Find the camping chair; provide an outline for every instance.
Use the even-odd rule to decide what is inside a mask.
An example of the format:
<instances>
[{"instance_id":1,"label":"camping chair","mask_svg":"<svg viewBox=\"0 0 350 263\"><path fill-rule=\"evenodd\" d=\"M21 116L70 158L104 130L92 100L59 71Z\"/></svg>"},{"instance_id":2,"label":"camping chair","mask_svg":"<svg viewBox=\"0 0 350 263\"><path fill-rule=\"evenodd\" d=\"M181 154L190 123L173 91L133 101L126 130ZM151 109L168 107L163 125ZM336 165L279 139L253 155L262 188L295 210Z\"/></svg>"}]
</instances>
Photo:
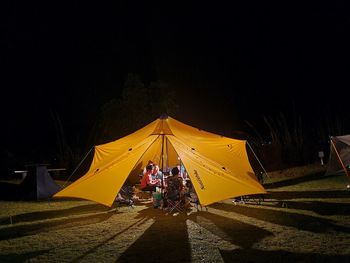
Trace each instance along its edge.
<instances>
[{"instance_id":1,"label":"camping chair","mask_svg":"<svg viewBox=\"0 0 350 263\"><path fill-rule=\"evenodd\" d=\"M177 195L177 196L169 198L168 197L166 198L167 208L166 207L167 212L172 213L175 211L179 212L183 212L184 210L184 202L183 198L180 197L180 194Z\"/></svg>"},{"instance_id":2,"label":"camping chair","mask_svg":"<svg viewBox=\"0 0 350 263\"><path fill-rule=\"evenodd\" d=\"M167 192L166 190L164 197L166 205L166 208L167 212L171 213L175 211L175 210L178 212L183 212L185 208L185 200L183 195L182 195L180 190L173 188L169 188Z\"/></svg>"},{"instance_id":3,"label":"camping chair","mask_svg":"<svg viewBox=\"0 0 350 263\"><path fill-rule=\"evenodd\" d=\"M133 208L134 201L133 200L134 190L132 186L127 186L123 185L119 192L115 201L119 204L127 204L129 208Z\"/></svg>"}]
</instances>

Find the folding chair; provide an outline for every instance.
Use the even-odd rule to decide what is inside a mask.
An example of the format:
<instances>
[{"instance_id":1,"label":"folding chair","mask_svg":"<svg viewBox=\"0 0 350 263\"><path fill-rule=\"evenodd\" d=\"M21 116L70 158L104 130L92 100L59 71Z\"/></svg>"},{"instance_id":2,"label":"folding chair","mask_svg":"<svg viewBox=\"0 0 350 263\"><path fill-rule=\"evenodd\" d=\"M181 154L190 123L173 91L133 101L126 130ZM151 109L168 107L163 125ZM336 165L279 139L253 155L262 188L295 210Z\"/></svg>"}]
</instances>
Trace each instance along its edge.
<instances>
[{"instance_id":1,"label":"folding chair","mask_svg":"<svg viewBox=\"0 0 350 263\"><path fill-rule=\"evenodd\" d=\"M183 212L184 210L184 204L182 199L181 200L180 196L179 196L174 199L166 199L167 205L167 211L170 213L174 212L176 210L178 212Z\"/></svg>"},{"instance_id":2,"label":"folding chair","mask_svg":"<svg viewBox=\"0 0 350 263\"><path fill-rule=\"evenodd\" d=\"M129 186L123 185L119 192L115 201L120 204L127 204L129 208L133 208L134 203L133 199L134 191L133 187Z\"/></svg>"}]
</instances>

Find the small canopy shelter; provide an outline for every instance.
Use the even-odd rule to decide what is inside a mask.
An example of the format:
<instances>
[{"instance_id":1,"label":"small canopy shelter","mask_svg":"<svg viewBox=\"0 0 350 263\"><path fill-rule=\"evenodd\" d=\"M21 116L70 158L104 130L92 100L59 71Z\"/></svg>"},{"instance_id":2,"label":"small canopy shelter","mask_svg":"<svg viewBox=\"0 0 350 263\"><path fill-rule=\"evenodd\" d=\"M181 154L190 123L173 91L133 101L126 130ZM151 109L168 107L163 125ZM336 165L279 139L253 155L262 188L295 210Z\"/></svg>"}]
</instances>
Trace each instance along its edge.
<instances>
[{"instance_id":1,"label":"small canopy shelter","mask_svg":"<svg viewBox=\"0 0 350 263\"><path fill-rule=\"evenodd\" d=\"M28 174L20 185L19 190L19 194L23 199L28 200L44 200L52 197L56 193L60 190L60 187L49 174L46 164L37 164L33 165L27 165L28 170Z\"/></svg>"},{"instance_id":2,"label":"small canopy shelter","mask_svg":"<svg viewBox=\"0 0 350 263\"><path fill-rule=\"evenodd\" d=\"M0 199L3 200L46 200L51 199L54 194L58 192L61 188L54 180L51 176L49 171L56 170L58 169L47 169L47 164L33 164L29 165L26 165L27 170L17 172L25 172L26 174L23 180L20 184L14 183L0 182Z\"/></svg>"},{"instance_id":3,"label":"small canopy shelter","mask_svg":"<svg viewBox=\"0 0 350 263\"><path fill-rule=\"evenodd\" d=\"M330 137L330 153L328 162L327 166L327 170L325 174L326 175L342 173L344 172L347 176L349 181L350 181L350 176L349 172L350 168L350 135L345 135L341 136L334 136Z\"/></svg>"},{"instance_id":4,"label":"small canopy shelter","mask_svg":"<svg viewBox=\"0 0 350 263\"><path fill-rule=\"evenodd\" d=\"M139 130L118 140L94 147L94 156L90 167L86 174L54 195L54 197L73 197L91 200L111 207L117 194L126 180L133 182L138 182L140 173L149 160L159 164L162 169L175 166L182 162L190 178L202 205L207 205L230 198L239 196L266 193L265 189L258 181L248 159L245 140L238 140L207 132L185 124L163 114L162 116Z\"/></svg>"}]
</instances>

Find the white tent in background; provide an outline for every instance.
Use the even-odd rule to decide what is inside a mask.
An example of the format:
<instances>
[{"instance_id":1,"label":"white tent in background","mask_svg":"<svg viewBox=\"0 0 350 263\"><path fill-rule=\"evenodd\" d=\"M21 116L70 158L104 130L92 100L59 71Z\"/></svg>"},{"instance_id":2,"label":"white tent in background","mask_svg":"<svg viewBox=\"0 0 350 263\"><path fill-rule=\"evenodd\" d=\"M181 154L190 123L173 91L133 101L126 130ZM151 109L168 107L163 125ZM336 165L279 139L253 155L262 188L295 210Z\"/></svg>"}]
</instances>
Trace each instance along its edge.
<instances>
[{"instance_id":1,"label":"white tent in background","mask_svg":"<svg viewBox=\"0 0 350 263\"><path fill-rule=\"evenodd\" d=\"M330 139L330 149L329 162L328 160L326 175L342 173L345 172L350 182L350 135L345 135L343 136L332 136Z\"/></svg>"}]
</instances>

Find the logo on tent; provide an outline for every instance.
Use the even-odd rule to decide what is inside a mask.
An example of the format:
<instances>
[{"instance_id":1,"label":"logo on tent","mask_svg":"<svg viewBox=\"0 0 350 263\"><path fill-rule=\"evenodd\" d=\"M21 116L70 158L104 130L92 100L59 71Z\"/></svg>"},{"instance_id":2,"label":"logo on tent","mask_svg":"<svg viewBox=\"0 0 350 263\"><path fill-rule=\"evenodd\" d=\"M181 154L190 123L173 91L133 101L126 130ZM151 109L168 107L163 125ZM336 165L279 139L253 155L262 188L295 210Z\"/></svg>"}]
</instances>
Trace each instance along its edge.
<instances>
[{"instance_id":1,"label":"logo on tent","mask_svg":"<svg viewBox=\"0 0 350 263\"><path fill-rule=\"evenodd\" d=\"M197 171L198 170L194 170L194 173L195 177L197 180L199 184L201 189L204 190L205 188L203 183Z\"/></svg>"}]
</instances>

